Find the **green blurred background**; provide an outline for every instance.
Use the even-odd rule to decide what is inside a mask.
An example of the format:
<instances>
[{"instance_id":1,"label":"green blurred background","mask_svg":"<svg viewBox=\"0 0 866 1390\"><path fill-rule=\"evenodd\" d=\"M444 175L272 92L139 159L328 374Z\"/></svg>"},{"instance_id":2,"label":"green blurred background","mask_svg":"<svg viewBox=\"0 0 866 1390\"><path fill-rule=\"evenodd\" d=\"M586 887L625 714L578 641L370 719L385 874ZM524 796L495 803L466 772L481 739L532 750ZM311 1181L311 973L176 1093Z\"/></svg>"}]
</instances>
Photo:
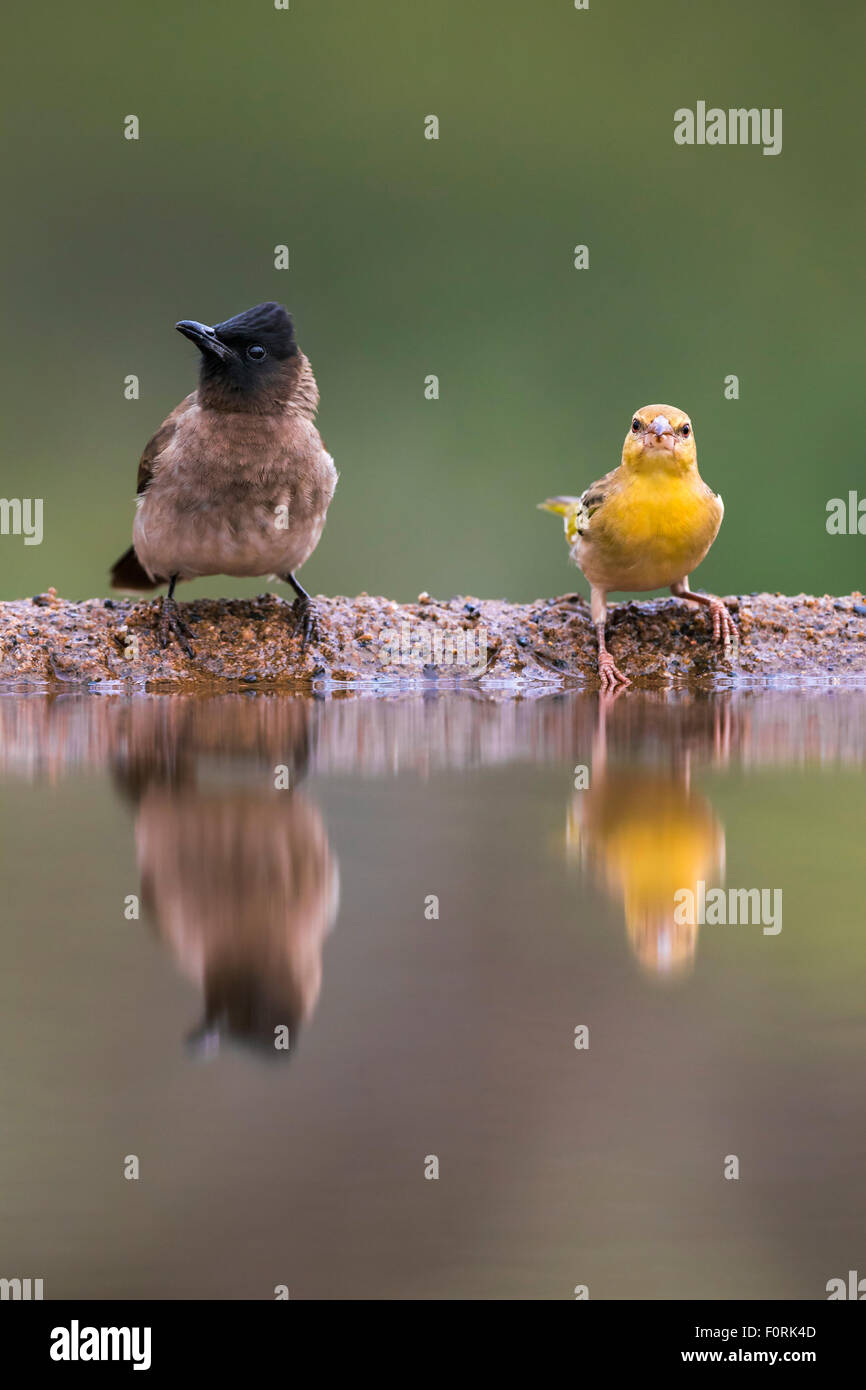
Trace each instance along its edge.
<instances>
[{"instance_id":1,"label":"green blurred background","mask_svg":"<svg viewBox=\"0 0 866 1390\"><path fill-rule=\"evenodd\" d=\"M862 70L866 12L858 1L592 2L586 12L565 1L292 0L288 12L258 3L39 5L6 17L6 48L15 56L4 82L8 279L2 495L45 498L45 542L0 537L3 598L55 587L68 598L107 593L107 567L129 542L137 460L148 437L195 382L196 352L172 328L180 316L215 322L269 297L289 305L323 393L318 424L342 474L323 541L302 575L313 592L506 596L523 600L584 585L568 564L560 522L533 509L550 492L577 491L616 463L633 408L656 399L686 408L694 418L702 473L726 500L724 530L695 583L725 593L759 589L846 592L863 584L863 538L826 535L825 502L863 485L862 403ZM703 99L709 105L784 108L784 152L770 159L757 147L675 147L672 112ZM184 595L258 593L268 584L216 578L184 588ZM590 270L573 269L575 244L589 244ZM273 269L275 244L290 246L290 270ZM140 118L140 141L123 139L124 116ZM140 376L141 399L124 400L126 374ZM425 115L440 117L439 142L424 140ZM726 374L740 377L740 400L724 400ZM439 375L440 400L424 400L424 378Z\"/></svg>"}]
</instances>

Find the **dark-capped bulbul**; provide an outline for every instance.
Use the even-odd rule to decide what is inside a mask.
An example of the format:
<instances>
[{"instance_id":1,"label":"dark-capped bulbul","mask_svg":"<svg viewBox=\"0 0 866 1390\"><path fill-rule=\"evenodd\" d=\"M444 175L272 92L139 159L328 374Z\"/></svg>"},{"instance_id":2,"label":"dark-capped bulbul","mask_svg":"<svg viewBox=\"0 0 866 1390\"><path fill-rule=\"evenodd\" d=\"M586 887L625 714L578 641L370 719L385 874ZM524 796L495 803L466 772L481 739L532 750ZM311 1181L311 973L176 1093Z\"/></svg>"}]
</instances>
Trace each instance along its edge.
<instances>
[{"instance_id":1,"label":"dark-capped bulbul","mask_svg":"<svg viewBox=\"0 0 866 1390\"><path fill-rule=\"evenodd\" d=\"M189 319L178 322L175 328L196 345L201 353L199 386L176 407L148 443L140 460L132 547L113 565L112 587L145 592L168 583L160 614L160 638L165 648L173 631L186 654L192 656L189 630L173 597L176 582L217 573L240 577L275 576L289 583L297 595L292 609L304 643L316 633L313 601L294 576L318 545L338 474L314 424L319 395L310 363L296 343L291 316L282 305L267 301L213 327Z\"/></svg>"}]
</instances>

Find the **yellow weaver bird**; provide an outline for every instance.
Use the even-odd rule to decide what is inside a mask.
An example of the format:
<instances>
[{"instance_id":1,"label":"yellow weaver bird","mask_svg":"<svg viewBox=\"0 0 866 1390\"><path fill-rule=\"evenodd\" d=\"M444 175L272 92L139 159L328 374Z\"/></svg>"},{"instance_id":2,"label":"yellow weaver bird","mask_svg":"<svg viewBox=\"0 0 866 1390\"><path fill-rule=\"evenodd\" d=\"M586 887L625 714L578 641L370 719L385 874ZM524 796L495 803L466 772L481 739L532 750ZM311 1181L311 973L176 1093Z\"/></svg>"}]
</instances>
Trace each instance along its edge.
<instances>
[{"instance_id":1,"label":"yellow weaver bird","mask_svg":"<svg viewBox=\"0 0 866 1390\"><path fill-rule=\"evenodd\" d=\"M737 636L734 622L722 599L690 591L689 577L708 552L720 528L724 510L722 499L707 486L698 473L695 437L689 416L673 406L654 404L636 411L624 442L621 464L577 497L563 496L548 499L539 507L563 516L572 559L591 585L591 614L598 638L598 668L603 691L631 683L618 669L606 648L605 631L608 592L640 592L667 587L675 595L708 607L712 616L714 639L725 647Z\"/></svg>"}]
</instances>

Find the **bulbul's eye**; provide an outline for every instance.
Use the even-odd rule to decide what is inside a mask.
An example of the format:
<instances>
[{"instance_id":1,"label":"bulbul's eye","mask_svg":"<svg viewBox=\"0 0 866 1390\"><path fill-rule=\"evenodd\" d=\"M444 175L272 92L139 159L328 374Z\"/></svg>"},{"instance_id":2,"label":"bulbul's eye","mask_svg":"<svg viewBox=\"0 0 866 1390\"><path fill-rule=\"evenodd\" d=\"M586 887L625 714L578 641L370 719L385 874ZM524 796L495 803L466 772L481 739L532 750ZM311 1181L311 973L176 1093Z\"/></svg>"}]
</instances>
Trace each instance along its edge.
<instances>
[{"instance_id":1,"label":"bulbul's eye","mask_svg":"<svg viewBox=\"0 0 866 1390\"><path fill-rule=\"evenodd\" d=\"M691 429L689 424L683 424L681 428L681 433L683 437L687 437L691 434Z\"/></svg>"},{"instance_id":2,"label":"bulbul's eye","mask_svg":"<svg viewBox=\"0 0 866 1390\"><path fill-rule=\"evenodd\" d=\"M254 344L247 347L247 356L251 359L256 360L260 360L267 356L266 351L261 345Z\"/></svg>"},{"instance_id":3,"label":"bulbul's eye","mask_svg":"<svg viewBox=\"0 0 866 1390\"><path fill-rule=\"evenodd\" d=\"M641 427L639 419L635 417L632 422L631 428L633 433L638 433Z\"/></svg>"}]
</instances>

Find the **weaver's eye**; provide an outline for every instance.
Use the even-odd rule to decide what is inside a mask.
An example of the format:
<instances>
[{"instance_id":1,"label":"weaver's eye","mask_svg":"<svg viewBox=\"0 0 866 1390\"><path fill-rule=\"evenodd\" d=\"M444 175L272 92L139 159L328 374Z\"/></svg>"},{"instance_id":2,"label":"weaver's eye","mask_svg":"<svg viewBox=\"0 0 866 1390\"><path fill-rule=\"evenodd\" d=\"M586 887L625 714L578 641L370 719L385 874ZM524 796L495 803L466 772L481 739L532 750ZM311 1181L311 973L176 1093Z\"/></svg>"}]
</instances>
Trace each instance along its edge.
<instances>
[{"instance_id":1,"label":"weaver's eye","mask_svg":"<svg viewBox=\"0 0 866 1390\"><path fill-rule=\"evenodd\" d=\"M691 434L691 429L690 424L686 423L682 425L680 433L683 437L687 437Z\"/></svg>"},{"instance_id":2,"label":"weaver's eye","mask_svg":"<svg viewBox=\"0 0 866 1390\"><path fill-rule=\"evenodd\" d=\"M635 417L632 422L631 428L632 432L636 433L640 432L641 426L639 419Z\"/></svg>"},{"instance_id":3,"label":"weaver's eye","mask_svg":"<svg viewBox=\"0 0 866 1390\"><path fill-rule=\"evenodd\" d=\"M254 344L247 347L247 357L254 360L260 360L267 356L264 346Z\"/></svg>"}]
</instances>

